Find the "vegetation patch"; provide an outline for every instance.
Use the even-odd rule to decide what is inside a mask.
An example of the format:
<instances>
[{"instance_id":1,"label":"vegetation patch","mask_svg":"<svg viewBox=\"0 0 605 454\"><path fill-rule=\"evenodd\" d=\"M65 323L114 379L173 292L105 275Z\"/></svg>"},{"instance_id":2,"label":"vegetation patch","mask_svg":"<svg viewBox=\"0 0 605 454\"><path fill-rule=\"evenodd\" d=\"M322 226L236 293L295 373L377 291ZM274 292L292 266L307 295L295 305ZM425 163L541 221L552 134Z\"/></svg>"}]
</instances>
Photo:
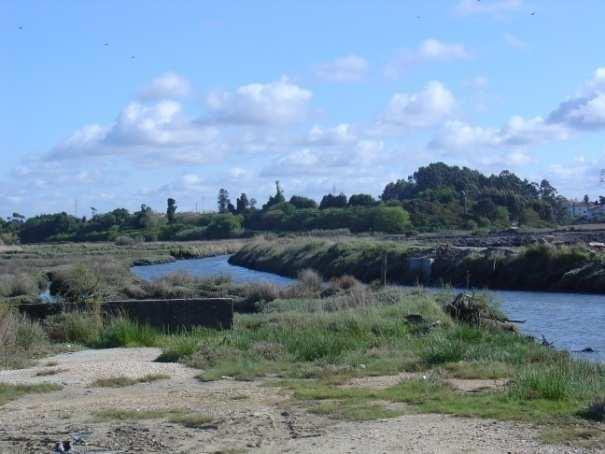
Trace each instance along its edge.
<instances>
[{"instance_id":1,"label":"vegetation patch","mask_svg":"<svg viewBox=\"0 0 605 454\"><path fill-rule=\"evenodd\" d=\"M44 369L46 370L41 370L35 373L34 376L38 377L45 376L51 376L63 373L69 371L66 369Z\"/></svg>"},{"instance_id":2,"label":"vegetation patch","mask_svg":"<svg viewBox=\"0 0 605 454\"><path fill-rule=\"evenodd\" d=\"M212 417L203 414L199 414L184 414L171 416L169 419L169 422L179 424L185 427L195 429L201 429L216 428L216 424L213 424L214 421Z\"/></svg>"},{"instance_id":3,"label":"vegetation patch","mask_svg":"<svg viewBox=\"0 0 605 454\"><path fill-rule=\"evenodd\" d=\"M57 391L62 389L62 387L58 385L45 383L46 384L26 385L19 385L3 383L0 383L0 405L3 405L8 402L28 394L35 394L52 392Z\"/></svg>"},{"instance_id":4,"label":"vegetation patch","mask_svg":"<svg viewBox=\"0 0 605 454\"><path fill-rule=\"evenodd\" d=\"M170 379L170 376L163 374L149 374L142 377L134 379L128 377L122 376L99 379L95 380L90 386L97 387L124 387L142 383L150 383L156 381Z\"/></svg>"},{"instance_id":5,"label":"vegetation patch","mask_svg":"<svg viewBox=\"0 0 605 454\"><path fill-rule=\"evenodd\" d=\"M164 419L186 414L188 410L180 409L157 409L143 410L121 409L103 409L92 413L92 415L95 422L108 422L131 421L153 419Z\"/></svg>"}]
</instances>

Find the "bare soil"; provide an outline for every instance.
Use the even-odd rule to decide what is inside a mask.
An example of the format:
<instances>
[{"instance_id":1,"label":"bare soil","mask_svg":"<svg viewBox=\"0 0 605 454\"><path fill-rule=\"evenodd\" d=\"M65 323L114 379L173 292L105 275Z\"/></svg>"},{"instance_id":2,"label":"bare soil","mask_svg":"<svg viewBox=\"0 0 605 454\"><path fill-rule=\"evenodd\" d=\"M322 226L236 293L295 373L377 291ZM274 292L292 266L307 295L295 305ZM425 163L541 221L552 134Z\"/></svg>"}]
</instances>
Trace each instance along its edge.
<instances>
[{"instance_id":1,"label":"bare soil","mask_svg":"<svg viewBox=\"0 0 605 454\"><path fill-rule=\"evenodd\" d=\"M292 399L288 392L274 386L268 381L238 382L227 379L203 384L194 377L200 372L178 364L154 363L160 351L154 348L89 350L47 358L34 368L0 372L0 382L29 384L50 382L62 385L62 390L46 394L30 394L0 407L0 453L49 453L56 441L72 437L84 439L87 445L77 445L72 452L123 453L231 453L242 452L265 453L571 453L590 452L579 448L542 444L538 439L540 429L522 424L430 414L420 415L411 413L397 418L367 422L342 422L309 413L303 404ZM101 421L94 414L103 410L131 410L135 412L178 410L187 413L209 415L213 422L199 428L188 428L165 417L124 421L115 420ZM119 388L100 388L90 386L96 379L123 376L136 379L151 374L166 374L171 378ZM350 386L385 386L410 377L380 377L354 382ZM492 380L473 384L471 380L462 380L460 390L500 384ZM55 374L38 376L39 371L57 370Z\"/></svg>"}]
</instances>

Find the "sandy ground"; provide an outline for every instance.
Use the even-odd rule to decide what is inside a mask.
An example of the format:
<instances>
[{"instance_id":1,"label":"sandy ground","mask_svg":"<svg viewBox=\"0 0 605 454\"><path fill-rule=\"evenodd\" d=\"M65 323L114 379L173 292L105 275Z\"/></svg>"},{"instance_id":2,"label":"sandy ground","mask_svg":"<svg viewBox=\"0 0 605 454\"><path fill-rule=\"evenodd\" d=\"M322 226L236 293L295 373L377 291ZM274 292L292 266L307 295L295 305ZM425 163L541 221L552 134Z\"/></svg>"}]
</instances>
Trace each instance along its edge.
<instances>
[{"instance_id":1,"label":"sandy ground","mask_svg":"<svg viewBox=\"0 0 605 454\"><path fill-rule=\"evenodd\" d=\"M0 407L0 453L50 453L54 442L74 436L86 440L87 446L78 446L71 452L108 453L222 453L250 452L257 453L579 453L588 451L568 447L544 445L538 441L538 430L526 425L440 415L423 415L411 414L392 419L368 422L341 422L308 413L300 403L290 399L288 393L263 382L236 382L227 379L204 384L194 378L200 372L177 364L165 364L152 362L160 354L158 349L129 349L90 350L60 355L40 361L39 366L24 370L0 371L0 382L19 383L56 383L63 386L62 390L46 394L28 395ZM94 416L95 411L113 409L141 411L178 409L211 416L215 422L201 429L190 429L161 418L151 420L99 422ZM95 379L122 376L139 378L149 374L167 374L170 379L118 388L98 388L89 386ZM349 386L385 386L407 378L403 376L381 377L354 382ZM466 379L460 389L488 386L501 386L498 382L468 384ZM51 369L61 371L55 375L35 376L39 371Z\"/></svg>"}]
</instances>

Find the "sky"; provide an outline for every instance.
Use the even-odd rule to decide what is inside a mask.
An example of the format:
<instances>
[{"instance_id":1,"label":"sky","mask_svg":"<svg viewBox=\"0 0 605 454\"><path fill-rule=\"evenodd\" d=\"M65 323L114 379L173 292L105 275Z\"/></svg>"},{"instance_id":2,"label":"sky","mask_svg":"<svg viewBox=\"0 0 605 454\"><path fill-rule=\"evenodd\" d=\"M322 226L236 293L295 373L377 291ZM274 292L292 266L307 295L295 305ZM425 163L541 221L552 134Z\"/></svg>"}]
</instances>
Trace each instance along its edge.
<instances>
[{"instance_id":1,"label":"sky","mask_svg":"<svg viewBox=\"0 0 605 454\"><path fill-rule=\"evenodd\" d=\"M436 0L432 1L356 0L161 1L2 0L0 10L0 216L65 211L82 216L119 207L135 210L143 203L162 212L169 196L175 198L180 211L215 210L218 188L227 188L233 200L242 192L264 204L279 179L287 198L296 193L317 199L330 192L379 194L387 183L409 176L420 166L439 161L474 168L488 174L509 170L534 182L546 178L567 197L597 196L605 193L599 170L605 167L605 51L602 45L605 4L602 0Z\"/></svg>"}]
</instances>

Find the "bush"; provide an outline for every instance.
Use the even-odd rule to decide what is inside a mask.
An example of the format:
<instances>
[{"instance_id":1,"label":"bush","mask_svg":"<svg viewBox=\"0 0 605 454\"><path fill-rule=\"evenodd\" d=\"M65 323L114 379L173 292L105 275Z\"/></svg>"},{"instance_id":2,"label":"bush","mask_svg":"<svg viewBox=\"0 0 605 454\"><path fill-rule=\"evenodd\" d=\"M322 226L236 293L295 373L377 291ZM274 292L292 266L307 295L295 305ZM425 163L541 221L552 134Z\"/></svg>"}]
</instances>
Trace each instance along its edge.
<instances>
[{"instance_id":1,"label":"bush","mask_svg":"<svg viewBox=\"0 0 605 454\"><path fill-rule=\"evenodd\" d=\"M85 345L92 345L96 342L102 327L102 319L97 311L90 310L88 311L79 311L65 312L49 317L46 322L46 330L50 339L55 342L67 342Z\"/></svg>"},{"instance_id":2,"label":"bush","mask_svg":"<svg viewBox=\"0 0 605 454\"><path fill-rule=\"evenodd\" d=\"M110 320L103 328L96 343L97 347L105 348L128 347L144 346L149 347L155 345L157 334L155 330L148 326L139 324L124 317L117 317Z\"/></svg>"},{"instance_id":3,"label":"bush","mask_svg":"<svg viewBox=\"0 0 605 454\"><path fill-rule=\"evenodd\" d=\"M71 302L87 302L92 300L98 296L100 285L100 278L87 266L83 264L77 264L66 270L53 272L51 275L51 281L50 290L51 294L60 296Z\"/></svg>"},{"instance_id":4,"label":"bush","mask_svg":"<svg viewBox=\"0 0 605 454\"><path fill-rule=\"evenodd\" d=\"M15 297L29 295L37 295L39 288L38 282L30 275L23 273L17 274L7 274L0 276L0 296L13 298Z\"/></svg>"},{"instance_id":5,"label":"bush","mask_svg":"<svg viewBox=\"0 0 605 454\"><path fill-rule=\"evenodd\" d=\"M309 296L319 294L321 290L323 284L323 280L319 274L315 271L311 269L304 269L299 273L297 286L302 289L304 294Z\"/></svg>"},{"instance_id":6,"label":"bush","mask_svg":"<svg viewBox=\"0 0 605 454\"><path fill-rule=\"evenodd\" d=\"M131 246L135 244L136 244L136 240L129 236L118 236L115 240L115 244L118 246Z\"/></svg>"},{"instance_id":7,"label":"bush","mask_svg":"<svg viewBox=\"0 0 605 454\"><path fill-rule=\"evenodd\" d=\"M8 368L23 367L27 366L30 358L48 348L48 339L45 332L39 324L31 321L23 315L19 314L5 304L0 304L0 368Z\"/></svg>"},{"instance_id":8,"label":"bush","mask_svg":"<svg viewBox=\"0 0 605 454\"><path fill-rule=\"evenodd\" d=\"M580 412L580 416L595 421L601 422L605 422L605 398L597 398L593 400L586 410Z\"/></svg>"}]
</instances>

